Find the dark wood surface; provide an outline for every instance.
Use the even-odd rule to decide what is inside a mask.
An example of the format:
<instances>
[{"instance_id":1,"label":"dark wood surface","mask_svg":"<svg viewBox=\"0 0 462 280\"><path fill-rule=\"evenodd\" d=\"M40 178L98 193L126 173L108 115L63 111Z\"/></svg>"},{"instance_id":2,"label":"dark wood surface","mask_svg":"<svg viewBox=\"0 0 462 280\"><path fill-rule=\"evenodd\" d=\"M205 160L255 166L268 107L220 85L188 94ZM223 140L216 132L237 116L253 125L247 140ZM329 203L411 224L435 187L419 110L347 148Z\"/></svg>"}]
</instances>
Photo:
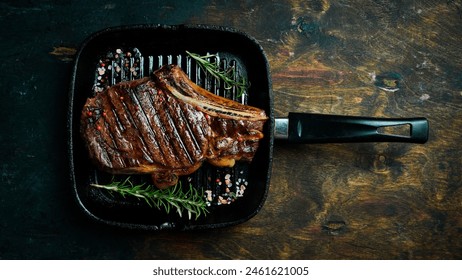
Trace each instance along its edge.
<instances>
[{"instance_id":1,"label":"dark wood surface","mask_svg":"<svg viewBox=\"0 0 462 280\"><path fill-rule=\"evenodd\" d=\"M107 2L91 1L75 3L54 1L1 1L0 6L0 60L2 66L0 104L0 169L1 173L0 218L0 259L7 259L362 259L458 259L462 257L462 133L462 1L306 1L286 0L282 1L175 1ZM384 117L427 117L430 123L430 140L424 145L395 143L276 145L269 196L262 210L252 219L240 225L223 229L186 232L144 233L125 231L94 224L80 213L71 196L66 153L66 123L67 97L74 52L89 34L106 27L134 23L193 24L201 23L235 27L256 38L265 50L271 68L276 116L286 116L288 112L305 112Z\"/></svg>"}]
</instances>

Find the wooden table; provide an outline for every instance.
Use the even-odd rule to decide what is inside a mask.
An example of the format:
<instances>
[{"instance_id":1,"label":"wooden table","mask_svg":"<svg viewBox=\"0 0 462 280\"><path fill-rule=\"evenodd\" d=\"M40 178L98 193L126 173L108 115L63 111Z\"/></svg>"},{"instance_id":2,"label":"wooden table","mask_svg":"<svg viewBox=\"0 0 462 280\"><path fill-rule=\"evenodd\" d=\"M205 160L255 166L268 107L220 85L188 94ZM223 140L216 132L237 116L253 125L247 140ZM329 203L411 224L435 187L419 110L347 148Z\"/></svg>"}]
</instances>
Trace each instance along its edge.
<instances>
[{"instance_id":1,"label":"wooden table","mask_svg":"<svg viewBox=\"0 0 462 280\"><path fill-rule=\"evenodd\" d=\"M197 4L189 1L167 3L144 1L136 6L125 1L51 4L47 1L36 1L32 4L12 1L0 4L0 60L2 64L0 112L0 141L1 199L0 206L0 259L365 259L460 259L462 255L462 135L460 131L462 124L462 1L327 1L286 1L206 1ZM425 145L394 143L275 145L273 171L269 195L263 209L252 219L238 226L215 230L184 232L141 233L120 230L95 224L84 217L74 203L69 185L66 150L66 123L67 97L74 52L89 34L106 27L136 23L195 24L201 23L235 27L256 38L265 50L271 68L276 116L286 116L288 112L305 112L384 117L427 117L431 127L429 140Z\"/></svg>"}]
</instances>

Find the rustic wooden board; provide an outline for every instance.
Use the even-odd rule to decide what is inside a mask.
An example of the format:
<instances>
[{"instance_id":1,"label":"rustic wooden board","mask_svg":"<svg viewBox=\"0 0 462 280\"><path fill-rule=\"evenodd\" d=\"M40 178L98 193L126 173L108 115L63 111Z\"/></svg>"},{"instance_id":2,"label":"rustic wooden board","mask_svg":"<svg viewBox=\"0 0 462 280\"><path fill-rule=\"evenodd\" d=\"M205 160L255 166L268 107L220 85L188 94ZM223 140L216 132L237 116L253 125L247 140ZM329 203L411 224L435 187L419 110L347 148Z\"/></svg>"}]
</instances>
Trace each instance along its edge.
<instances>
[{"instance_id":1,"label":"rustic wooden board","mask_svg":"<svg viewBox=\"0 0 462 280\"><path fill-rule=\"evenodd\" d=\"M139 249L141 259L156 256L154 251L172 252L168 257L200 258L367 259L440 259L462 257L461 229L462 223L461 159L462 91L462 58L461 3L454 1L415 1L395 3L388 1L282 1L247 7L244 2L234 5L213 5L206 8L207 22L235 26L257 37L267 53L272 72L276 116L284 116L291 111L385 117L402 117L423 116L429 119L431 129L429 142L424 145L393 143L344 144L275 146L273 174L269 197L262 211L250 221L238 227L205 233L156 236L148 237Z\"/></svg>"},{"instance_id":2,"label":"rustic wooden board","mask_svg":"<svg viewBox=\"0 0 462 280\"><path fill-rule=\"evenodd\" d=\"M0 209L3 214L0 220L0 258L183 259L462 259L462 132L462 27L462 4L461 0L441 1L371 1L315 0L239 1L143 1L136 5L123 1L52 4L48 1L3 1L0 7L1 38L2 86L0 117L1 144L0 161L2 195ZM305 112L385 117L427 117L430 123L430 139L425 145L394 143L292 145L275 144L270 192L263 209L252 219L240 225L224 229L188 232L129 232L98 225L84 218L73 201L68 178L66 147L66 100L75 50L88 35L105 27L135 23L192 24L209 24L229 26L242 30L258 40L267 54L272 74L276 116L286 116L288 112Z\"/></svg>"}]
</instances>

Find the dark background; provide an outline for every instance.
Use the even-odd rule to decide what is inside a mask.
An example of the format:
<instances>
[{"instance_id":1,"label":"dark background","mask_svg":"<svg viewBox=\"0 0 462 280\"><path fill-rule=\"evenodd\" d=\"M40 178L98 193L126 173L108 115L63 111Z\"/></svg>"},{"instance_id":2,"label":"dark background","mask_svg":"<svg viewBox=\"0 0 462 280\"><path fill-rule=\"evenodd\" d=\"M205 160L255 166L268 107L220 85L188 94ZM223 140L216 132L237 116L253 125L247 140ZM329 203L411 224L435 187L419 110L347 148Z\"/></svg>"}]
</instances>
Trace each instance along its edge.
<instances>
[{"instance_id":1,"label":"dark background","mask_svg":"<svg viewBox=\"0 0 462 280\"><path fill-rule=\"evenodd\" d=\"M251 1L20 1L0 1L0 190L0 259L327 259L457 259L462 257L461 125L462 103L462 1L341 1L317 0ZM431 126L429 143L422 145L391 143L342 144L275 146L273 172L269 196L261 212L246 223L226 229L188 232L133 232L95 224L80 212L72 196L68 170L66 122L68 94L74 55L82 41L94 32L113 25L144 24L210 24L234 27L256 38L267 54L272 74L276 116L284 116L290 111L387 117L427 116Z\"/></svg>"}]
</instances>

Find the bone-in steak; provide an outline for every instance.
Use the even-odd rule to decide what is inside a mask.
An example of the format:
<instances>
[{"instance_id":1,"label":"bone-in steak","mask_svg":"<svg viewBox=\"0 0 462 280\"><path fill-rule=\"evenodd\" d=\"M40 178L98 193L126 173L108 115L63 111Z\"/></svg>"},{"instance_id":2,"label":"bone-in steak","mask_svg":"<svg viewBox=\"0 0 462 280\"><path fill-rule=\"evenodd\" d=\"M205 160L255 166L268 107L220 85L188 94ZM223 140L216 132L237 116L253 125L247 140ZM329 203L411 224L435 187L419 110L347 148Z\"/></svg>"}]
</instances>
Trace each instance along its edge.
<instances>
[{"instance_id":1,"label":"bone-in steak","mask_svg":"<svg viewBox=\"0 0 462 280\"><path fill-rule=\"evenodd\" d=\"M154 72L152 76L132 81L117 84L87 100L83 108L81 118L81 133L91 158L100 169L115 174L152 174L154 184L161 189L176 184L178 176L191 174L201 166L202 162L207 161L217 166L232 167L236 160L252 160L263 134L263 126L267 118L263 110L236 102L213 94L193 83L177 65L167 65Z\"/></svg>"}]
</instances>

